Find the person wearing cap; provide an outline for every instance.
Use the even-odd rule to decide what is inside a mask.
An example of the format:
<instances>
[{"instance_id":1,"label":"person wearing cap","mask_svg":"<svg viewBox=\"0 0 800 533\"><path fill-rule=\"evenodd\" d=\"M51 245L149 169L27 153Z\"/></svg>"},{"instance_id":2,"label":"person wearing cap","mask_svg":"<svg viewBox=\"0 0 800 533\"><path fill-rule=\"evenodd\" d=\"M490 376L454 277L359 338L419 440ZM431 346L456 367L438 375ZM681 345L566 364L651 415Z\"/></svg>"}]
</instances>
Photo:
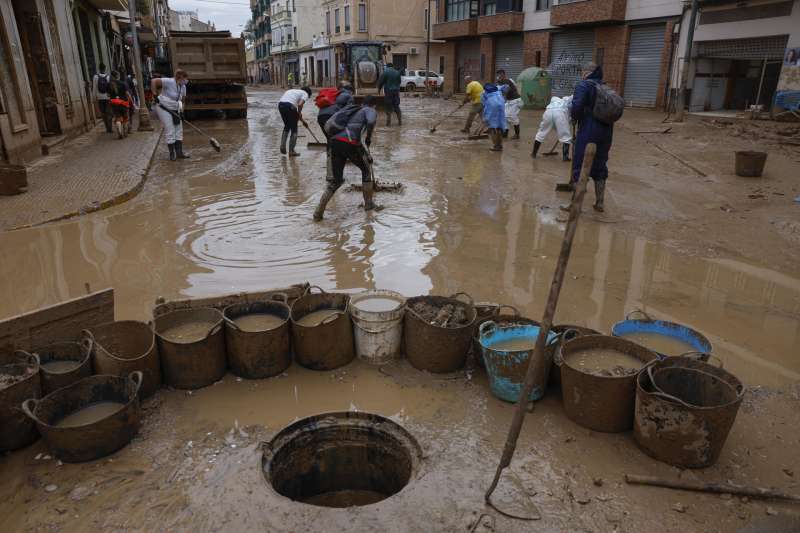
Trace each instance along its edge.
<instances>
[{"instance_id":1,"label":"person wearing cap","mask_svg":"<svg viewBox=\"0 0 800 533\"><path fill-rule=\"evenodd\" d=\"M294 157L300 155L295 150L298 132L298 122L302 122L308 129L308 125L302 116L302 112L305 102L312 96L312 90L307 86L300 89L288 89L282 96L279 102L278 107L284 126L281 139L280 150L280 154L287 154L287 149L286 144L289 137L289 156Z\"/></svg>"}]
</instances>

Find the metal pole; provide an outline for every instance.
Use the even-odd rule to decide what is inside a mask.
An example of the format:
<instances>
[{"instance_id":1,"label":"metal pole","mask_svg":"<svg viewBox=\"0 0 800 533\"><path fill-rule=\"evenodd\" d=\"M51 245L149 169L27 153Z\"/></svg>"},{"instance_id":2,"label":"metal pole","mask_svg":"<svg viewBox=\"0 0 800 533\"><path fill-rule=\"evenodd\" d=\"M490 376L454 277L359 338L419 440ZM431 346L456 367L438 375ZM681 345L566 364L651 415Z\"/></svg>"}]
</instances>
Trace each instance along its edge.
<instances>
[{"instance_id":1,"label":"metal pole","mask_svg":"<svg viewBox=\"0 0 800 533\"><path fill-rule=\"evenodd\" d=\"M763 62L762 67L759 85L755 104L756 106L760 104L760 98L762 91L763 84L767 62L767 58L765 57Z\"/></svg>"},{"instance_id":2,"label":"metal pole","mask_svg":"<svg viewBox=\"0 0 800 533\"><path fill-rule=\"evenodd\" d=\"M137 81L137 91L140 104L139 109L139 122L138 131L153 131L153 127L150 120L150 116L146 104L144 89L144 79L142 74L140 45L139 47L138 32L136 26L136 6L137 0L128 0L129 9L130 25L132 36L134 57L132 61Z\"/></svg>"},{"instance_id":3,"label":"metal pole","mask_svg":"<svg viewBox=\"0 0 800 533\"><path fill-rule=\"evenodd\" d=\"M425 86L426 94L430 94L429 82L430 60L430 47L431 41L430 37L431 21L431 5L430 0L427 0L427 17L426 24L427 28L426 55L426 65Z\"/></svg>"},{"instance_id":4,"label":"metal pole","mask_svg":"<svg viewBox=\"0 0 800 533\"><path fill-rule=\"evenodd\" d=\"M676 121L680 122L684 120L686 88L688 80L688 70L691 64L691 57L696 19L699 6L698 0L692 0L689 25L687 29L687 35L686 46L678 93L678 103L676 113Z\"/></svg>"}]
</instances>

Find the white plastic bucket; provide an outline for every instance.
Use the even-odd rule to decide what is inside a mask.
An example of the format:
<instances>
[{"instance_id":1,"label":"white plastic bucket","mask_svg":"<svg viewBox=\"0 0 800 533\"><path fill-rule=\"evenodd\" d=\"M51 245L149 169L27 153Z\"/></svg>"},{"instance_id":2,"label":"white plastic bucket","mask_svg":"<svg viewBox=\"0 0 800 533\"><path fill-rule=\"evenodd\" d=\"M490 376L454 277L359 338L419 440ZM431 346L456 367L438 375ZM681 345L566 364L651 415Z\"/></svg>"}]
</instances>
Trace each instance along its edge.
<instances>
[{"instance_id":1,"label":"white plastic bucket","mask_svg":"<svg viewBox=\"0 0 800 533\"><path fill-rule=\"evenodd\" d=\"M405 297L396 292L387 290L368 290L351 297L350 306L350 311L354 328L355 347L357 356L368 363L380 365L390 362L399 357L402 338ZM396 306L391 303L396 301Z\"/></svg>"}]
</instances>

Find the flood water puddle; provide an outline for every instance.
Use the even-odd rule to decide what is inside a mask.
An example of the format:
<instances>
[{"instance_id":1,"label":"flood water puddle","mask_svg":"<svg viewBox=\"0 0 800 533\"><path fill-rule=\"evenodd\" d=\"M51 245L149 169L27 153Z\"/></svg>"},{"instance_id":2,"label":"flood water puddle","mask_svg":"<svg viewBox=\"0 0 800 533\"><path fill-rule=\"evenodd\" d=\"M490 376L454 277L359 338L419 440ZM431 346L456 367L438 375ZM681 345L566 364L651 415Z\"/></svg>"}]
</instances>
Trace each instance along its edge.
<instances>
[{"instance_id":1,"label":"flood water puddle","mask_svg":"<svg viewBox=\"0 0 800 533\"><path fill-rule=\"evenodd\" d=\"M208 121L204 125L225 147L220 155L211 150L200 136L188 132L186 144L197 147L188 162L167 162L160 146L143 192L127 204L56 224L0 234L0 277L0 316L9 316L85 294L87 284L94 290L114 286L119 319L149 319L155 298L197 297L284 286L307 281L329 290L391 289L406 295L468 293L477 300L509 303L531 318L541 318L564 229L527 191L523 163L506 158L499 165L486 154L451 141L434 146L424 134L428 123L418 119L401 139L399 130L379 129L374 146L376 179L404 182L404 193L379 193L386 210L370 215L360 210L361 195L340 189L329 206L322 224L311 223L311 214L324 184L325 152L306 151L301 139L301 158L285 159L276 151L280 120L271 101L252 108L247 121ZM586 219L579 225L556 322L583 325L607 332L632 309L643 309L656 318L687 324L706 335L727 367L748 383L779 386L800 378L800 279L756 263L685 256L640 237L615 232L612 225ZM357 170L347 167L346 179L357 180Z\"/></svg>"}]
</instances>

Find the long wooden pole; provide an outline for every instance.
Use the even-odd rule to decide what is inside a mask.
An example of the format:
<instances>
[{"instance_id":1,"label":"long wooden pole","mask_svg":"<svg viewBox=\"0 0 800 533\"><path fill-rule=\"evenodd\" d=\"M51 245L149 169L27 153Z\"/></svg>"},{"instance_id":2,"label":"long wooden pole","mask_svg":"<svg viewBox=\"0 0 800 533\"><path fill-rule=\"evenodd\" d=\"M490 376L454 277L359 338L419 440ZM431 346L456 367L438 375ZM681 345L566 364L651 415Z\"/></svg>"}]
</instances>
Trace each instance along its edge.
<instances>
[{"instance_id":1,"label":"long wooden pole","mask_svg":"<svg viewBox=\"0 0 800 533\"><path fill-rule=\"evenodd\" d=\"M629 484L634 484L663 487L667 488L692 491L734 495L770 499L782 499L791 501L800 502L800 495L786 493L772 489L755 487L740 486L722 483L707 483L699 481L685 480L673 480L650 476L626 474L625 481Z\"/></svg>"},{"instance_id":2,"label":"long wooden pole","mask_svg":"<svg viewBox=\"0 0 800 533\"><path fill-rule=\"evenodd\" d=\"M525 416L527 404L535 383L542 383L547 363L544 353L547 336L552 327L555 313L580 215L589 175L596 151L596 144L587 144L580 176L572 199L570 212L560 253L557 263L534 352L528 366L523 386L509 431L502 455L493 480L485 495L485 501L491 505L490 498L496 488L503 470L510 465Z\"/></svg>"}]
</instances>

